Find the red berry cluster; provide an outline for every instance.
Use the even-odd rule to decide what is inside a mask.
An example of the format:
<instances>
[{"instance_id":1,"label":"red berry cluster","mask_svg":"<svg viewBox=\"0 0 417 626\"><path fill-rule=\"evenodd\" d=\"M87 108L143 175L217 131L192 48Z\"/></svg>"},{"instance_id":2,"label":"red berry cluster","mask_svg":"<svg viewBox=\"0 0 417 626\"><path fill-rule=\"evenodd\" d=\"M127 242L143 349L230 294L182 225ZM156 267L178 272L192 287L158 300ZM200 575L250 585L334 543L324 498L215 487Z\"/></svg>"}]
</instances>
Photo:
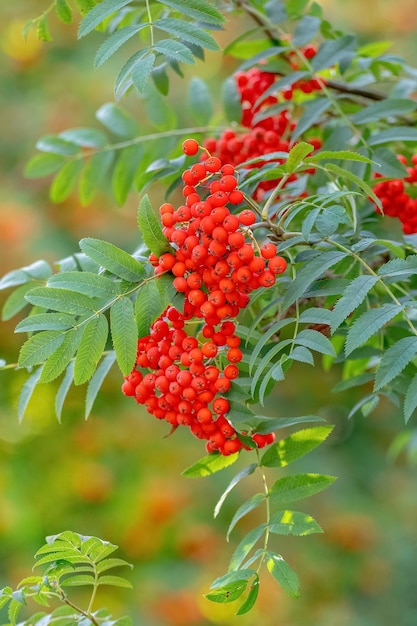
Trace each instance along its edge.
<instances>
[{"instance_id":1,"label":"red berry cluster","mask_svg":"<svg viewBox=\"0 0 417 626\"><path fill-rule=\"evenodd\" d=\"M401 221L404 234L410 234L417 233L417 198L412 198L406 190L410 190L411 186L417 183L417 153L411 157L411 164L408 164L407 158L402 155L398 155L398 159L405 165L408 173L407 177L403 179L393 179L377 183L372 189L381 201L383 213L391 217L396 217ZM381 174L376 174L377 179L381 177ZM380 209L376 208L377 212L381 213ZM404 183L408 184L407 187Z\"/></svg>"},{"instance_id":2,"label":"red berry cluster","mask_svg":"<svg viewBox=\"0 0 417 626\"><path fill-rule=\"evenodd\" d=\"M267 107L272 105L291 100L298 89L307 94L322 88L321 82L316 79L298 80L292 85L279 92L267 96L259 102L262 96L275 82L276 74L270 72L262 71L258 68L253 68L246 72L240 72L235 75L236 84L241 97L242 111L242 125L248 128L250 132L238 134L232 130L226 130L218 139L210 138L205 141L204 146L210 153L218 156L222 161L236 165L253 158L276 151L282 151L287 152L291 146L291 134L296 127L296 123L292 118L289 108L272 115L268 115ZM265 192L276 187L278 180L261 181L254 194L255 200L261 200ZM316 55L316 47L307 45L302 51L306 59ZM308 141L317 149L321 147L321 139L309 137ZM290 63L295 69L299 66L290 55ZM297 176L293 176L288 179L287 185L295 180ZM283 160L275 159L280 164ZM257 162L257 167L263 164ZM261 115L265 109L265 115Z\"/></svg>"},{"instance_id":3,"label":"red berry cluster","mask_svg":"<svg viewBox=\"0 0 417 626\"><path fill-rule=\"evenodd\" d=\"M223 165L219 158L208 156L204 162L194 164L183 173L185 203L176 209L166 202L159 208L164 233L174 249L158 257L149 256L157 274L171 272L174 276L174 287L185 296L182 312L171 306L152 325L149 336L139 339L136 366L123 385L123 393L132 396L157 418L166 420L174 427L186 424L197 438L209 440L206 447L209 452L216 450L225 455L231 454L245 447L227 417L231 405L224 396L229 391L232 381L240 375L238 365L243 356L234 321L240 310L248 305L250 292L259 287L270 287L275 283L276 275L286 271L286 260L276 254L276 246L268 241L259 248L249 227L256 222L256 214L247 208L234 215L226 205L240 204L244 195L238 190L234 167L229 164ZM200 147L194 139L184 141L183 150L187 155L195 155ZM198 335L187 333L186 323L191 319L202 322ZM270 435L253 435L254 442L260 447L272 442L274 437Z\"/></svg>"}]
</instances>

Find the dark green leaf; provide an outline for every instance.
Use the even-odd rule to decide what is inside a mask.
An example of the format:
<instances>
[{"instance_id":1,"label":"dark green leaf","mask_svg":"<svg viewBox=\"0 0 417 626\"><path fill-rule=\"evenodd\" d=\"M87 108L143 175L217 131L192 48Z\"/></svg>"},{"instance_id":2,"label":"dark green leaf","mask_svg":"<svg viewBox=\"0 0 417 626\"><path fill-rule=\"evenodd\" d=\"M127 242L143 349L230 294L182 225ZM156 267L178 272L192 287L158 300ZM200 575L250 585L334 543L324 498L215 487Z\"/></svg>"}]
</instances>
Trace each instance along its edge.
<instances>
[{"instance_id":1,"label":"dark green leaf","mask_svg":"<svg viewBox=\"0 0 417 626\"><path fill-rule=\"evenodd\" d=\"M313 517L304 513L297 511L291 511L287 510L275 513L271 518L269 526L271 532L276 534L304 536L315 533L323 533L322 529Z\"/></svg>"},{"instance_id":2,"label":"dark green leaf","mask_svg":"<svg viewBox=\"0 0 417 626\"><path fill-rule=\"evenodd\" d=\"M292 135L293 140L299 137L315 124L319 122L323 113L325 113L331 106L331 101L326 98L317 98L307 102L303 114L302 114Z\"/></svg>"},{"instance_id":3,"label":"dark green leaf","mask_svg":"<svg viewBox=\"0 0 417 626\"><path fill-rule=\"evenodd\" d=\"M269 491L270 497L276 498L281 503L286 503L309 497L325 489L335 481L337 477L320 474L306 473L282 477L276 481Z\"/></svg>"},{"instance_id":4,"label":"dark green leaf","mask_svg":"<svg viewBox=\"0 0 417 626\"><path fill-rule=\"evenodd\" d=\"M374 275L360 275L352 281L344 292L342 297L338 300L331 313L331 325L332 333L334 333L340 325L354 310L358 308L374 285L376 284L378 277Z\"/></svg>"},{"instance_id":5,"label":"dark green leaf","mask_svg":"<svg viewBox=\"0 0 417 626\"><path fill-rule=\"evenodd\" d=\"M251 530L248 534L244 536L240 543L238 545L232 556L229 566L229 571L237 571L244 560L265 532L267 526L266 524L262 524Z\"/></svg>"},{"instance_id":6,"label":"dark green leaf","mask_svg":"<svg viewBox=\"0 0 417 626\"><path fill-rule=\"evenodd\" d=\"M183 471L182 474L187 477L197 477L208 476L225 468L231 465L237 461L239 453L236 453L228 456L224 456L219 454L210 454L204 457Z\"/></svg>"},{"instance_id":7,"label":"dark green leaf","mask_svg":"<svg viewBox=\"0 0 417 626\"><path fill-rule=\"evenodd\" d=\"M281 440L269 447L262 457L261 464L270 467L284 467L289 464L300 458L316 447L326 439L333 429L333 426L319 426L300 430L286 438Z\"/></svg>"},{"instance_id":8,"label":"dark green leaf","mask_svg":"<svg viewBox=\"0 0 417 626\"><path fill-rule=\"evenodd\" d=\"M76 321L74 317L68 314L60 312L61 313L42 313L29 316L20 322L15 328L15 332L30 332L42 330L67 330L76 325Z\"/></svg>"},{"instance_id":9,"label":"dark green leaf","mask_svg":"<svg viewBox=\"0 0 417 626\"><path fill-rule=\"evenodd\" d=\"M317 53L311 61L311 65L316 72L334 65L343 59L345 55L353 50L356 44L356 37L352 35L345 35L337 39L324 41L320 46Z\"/></svg>"},{"instance_id":10,"label":"dark green leaf","mask_svg":"<svg viewBox=\"0 0 417 626\"><path fill-rule=\"evenodd\" d=\"M86 271L69 271L52 275L48 281L48 287L64 288L93 297L106 298L111 298L117 295L119 291L117 284L105 276Z\"/></svg>"},{"instance_id":11,"label":"dark green leaf","mask_svg":"<svg viewBox=\"0 0 417 626\"><path fill-rule=\"evenodd\" d=\"M417 129L409 126L397 126L397 127L381 131L374 134L368 139L368 143L372 146L395 142L410 142L414 143L417 142Z\"/></svg>"},{"instance_id":12,"label":"dark green leaf","mask_svg":"<svg viewBox=\"0 0 417 626\"><path fill-rule=\"evenodd\" d=\"M117 361L121 372L126 376L130 374L135 364L137 351L137 345L138 335L134 312L133 304L131 300L125 297L121 297L111 306L110 313L110 323L112 339Z\"/></svg>"},{"instance_id":13,"label":"dark green leaf","mask_svg":"<svg viewBox=\"0 0 417 626\"><path fill-rule=\"evenodd\" d=\"M417 274L417 255L410 255L403 259L393 259L382 265L378 269L378 275L384 277L384 279L396 277L400 277L403 279L408 276Z\"/></svg>"},{"instance_id":14,"label":"dark green leaf","mask_svg":"<svg viewBox=\"0 0 417 626\"><path fill-rule=\"evenodd\" d=\"M159 40L154 46L154 50L170 58L180 62L190 64L194 64L195 60L190 50L183 44L175 40L169 39Z\"/></svg>"},{"instance_id":15,"label":"dark green leaf","mask_svg":"<svg viewBox=\"0 0 417 626\"><path fill-rule=\"evenodd\" d=\"M79 385L88 381L92 376L95 371L106 345L108 334L108 323L106 317L101 314L88 321L84 328L81 341L75 361L74 374L74 381L75 385Z\"/></svg>"},{"instance_id":16,"label":"dark green leaf","mask_svg":"<svg viewBox=\"0 0 417 626\"><path fill-rule=\"evenodd\" d=\"M97 119L109 130L116 135L123 138L131 138L137 135L138 131L138 127L136 121L125 111L120 107L112 103L106 103L100 107L96 113Z\"/></svg>"},{"instance_id":17,"label":"dark green leaf","mask_svg":"<svg viewBox=\"0 0 417 626\"><path fill-rule=\"evenodd\" d=\"M346 179L358 186L367 196L371 197L377 206L381 208L382 206L379 198L375 194L372 188L361 178L357 176L348 170L344 169L333 163L326 163L325 166L326 170L330 171L343 179Z\"/></svg>"},{"instance_id":18,"label":"dark green leaf","mask_svg":"<svg viewBox=\"0 0 417 626\"><path fill-rule=\"evenodd\" d=\"M336 393L359 386L367 383L371 381L374 377L373 373L369 372L365 372L355 376L347 378L344 380L340 381L333 387L331 391Z\"/></svg>"},{"instance_id":19,"label":"dark green leaf","mask_svg":"<svg viewBox=\"0 0 417 626\"><path fill-rule=\"evenodd\" d=\"M214 512L215 519L218 515L225 500L227 496L231 491L241 480L250 475L254 472L258 465L254 463L249 465L239 472L231 481L219 499L216 505Z\"/></svg>"},{"instance_id":20,"label":"dark green leaf","mask_svg":"<svg viewBox=\"0 0 417 626\"><path fill-rule=\"evenodd\" d=\"M27 301L34 305L40 306L46 309L77 315L91 314L95 309L93 300L87 296L70 290L51 287L38 287L29 291L26 295Z\"/></svg>"},{"instance_id":21,"label":"dark green leaf","mask_svg":"<svg viewBox=\"0 0 417 626\"><path fill-rule=\"evenodd\" d=\"M373 156L375 163L373 166L373 170L383 175L384 176L396 178L403 178L407 176L407 172L405 167L398 159L396 154L393 150L386 148L378 148L373 152Z\"/></svg>"},{"instance_id":22,"label":"dark green leaf","mask_svg":"<svg viewBox=\"0 0 417 626\"><path fill-rule=\"evenodd\" d=\"M156 57L154 53L150 53L145 56L133 67L132 72L132 80L134 85L139 92L139 93L143 93L146 85L151 74L155 63Z\"/></svg>"},{"instance_id":23,"label":"dark green leaf","mask_svg":"<svg viewBox=\"0 0 417 626\"><path fill-rule=\"evenodd\" d=\"M77 328L65 332L63 341L59 347L48 357L43 367L39 383L47 383L56 379L67 367L74 355L80 343L82 333L81 329Z\"/></svg>"},{"instance_id":24,"label":"dark green leaf","mask_svg":"<svg viewBox=\"0 0 417 626\"><path fill-rule=\"evenodd\" d=\"M310 15L304 15L301 19L297 25L292 39L294 46L303 46L310 42L316 35L319 29L320 25L320 19L314 16Z\"/></svg>"},{"instance_id":25,"label":"dark green leaf","mask_svg":"<svg viewBox=\"0 0 417 626\"><path fill-rule=\"evenodd\" d=\"M222 13L215 8L211 3L206 0L163 0L164 4L174 9L183 15L187 15L195 20L211 24L221 24L226 20Z\"/></svg>"},{"instance_id":26,"label":"dark green leaf","mask_svg":"<svg viewBox=\"0 0 417 626\"><path fill-rule=\"evenodd\" d=\"M97 152L88 159L80 177L79 190L81 204L84 206L89 204L94 196L101 187L103 182L107 177L109 171L114 159L115 153L109 150L110 151Z\"/></svg>"},{"instance_id":27,"label":"dark green leaf","mask_svg":"<svg viewBox=\"0 0 417 626\"><path fill-rule=\"evenodd\" d=\"M60 331L44 331L31 336L23 345L20 351L19 358L19 365L22 367L28 367L39 364L45 361L51 354L57 350L64 340L64 334Z\"/></svg>"},{"instance_id":28,"label":"dark green leaf","mask_svg":"<svg viewBox=\"0 0 417 626\"><path fill-rule=\"evenodd\" d=\"M74 361L71 361L68 366L65 374L56 395L55 402L55 409L58 421L61 422L61 418L63 406L68 393L73 381Z\"/></svg>"},{"instance_id":29,"label":"dark green leaf","mask_svg":"<svg viewBox=\"0 0 417 626\"><path fill-rule=\"evenodd\" d=\"M332 344L327 337L318 331L309 329L306 329L299 332L295 338L295 343L316 351L320 353L335 357L336 353Z\"/></svg>"},{"instance_id":30,"label":"dark green leaf","mask_svg":"<svg viewBox=\"0 0 417 626\"><path fill-rule=\"evenodd\" d=\"M240 122L242 117L242 111L240 95L235 79L232 76L223 81L221 91L221 97L226 117L229 122Z\"/></svg>"},{"instance_id":31,"label":"dark green leaf","mask_svg":"<svg viewBox=\"0 0 417 626\"><path fill-rule=\"evenodd\" d=\"M404 402L404 417L405 423L407 423L417 406L417 373L411 381L407 389Z\"/></svg>"},{"instance_id":32,"label":"dark green leaf","mask_svg":"<svg viewBox=\"0 0 417 626\"><path fill-rule=\"evenodd\" d=\"M115 81L114 92L117 98L120 98L128 89L132 85L131 76L133 70L136 66L140 62L142 58L151 52L150 46L146 46L132 55L124 64L118 74Z\"/></svg>"},{"instance_id":33,"label":"dark green leaf","mask_svg":"<svg viewBox=\"0 0 417 626\"><path fill-rule=\"evenodd\" d=\"M142 285L138 293L135 303L135 314L138 330L138 335L140 338L149 335L150 331L151 325L155 320L163 311L165 307L161 301L160 294L155 280L151 280Z\"/></svg>"},{"instance_id":34,"label":"dark green leaf","mask_svg":"<svg viewBox=\"0 0 417 626\"><path fill-rule=\"evenodd\" d=\"M283 589L291 598L298 598L300 594L299 589L299 580L295 572L290 567L286 561L284 560L282 556L270 552L268 553L267 566L268 570Z\"/></svg>"},{"instance_id":35,"label":"dark green leaf","mask_svg":"<svg viewBox=\"0 0 417 626\"><path fill-rule=\"evenodd\" d=\"M81 22L78 33L78 37L81 38L89 33L104 20L131 2L131 0L103 0L90 11L87 14Z\"/></svg>"},{"instance_id":36,"label":"dark green leaf","mask_svg":"<svg viewBox=\"0 0 417 626\"><path fill-rule=\"evenodd\" d=\"M113 351L107 354L106 354L90 381L87 389L85 413L85 418L87 419L90 413L95 400L105 378L110 370L116 359L115 353Z\"/></svg>"},{"instance_id":37,"label":"dark green leaf","mask_svg":"<svg viewBox=\"0 0 417 626\"><path fill-rule=\"evenodd\" d=\"M389 348L383 355L376 373L374 390L380 389L387 384L399 374L414 358L417 353L417 336L410 336L401 339Z\"/></svg>"},{"instance_id":38,"label":"dark green leaf","mask_svg":"<svg viewBox=\"0 0 417 626\"><path fill-rule=\"evenodd\" d=\"M47 152L46 153L38 154L31 158L25 167L24 173L27 178L39 178L53 173L62 167L65 162L65 157L61 155Z\"/></svg>"},{"instance_id":39,"label":"dark green leaf","mask_svg":"<svg viewBox=\"0 0 417 626\"><path fill-rule=\"evenodd\" d=\"M345 355L348 356L357 348L365 343L371 337L380 330L383 326L397 315L402 312L403 308L395 304L386 304L380 307L371 309L362 314L352 325L348 333L345 346Z\"/></svg>"},{"instance_id":40,"label":"dark green leaf","mask_svg":"<svg viewBox=\"0 0 417 626\"><path fill-rule=\"evenodd\" d=\"M211 94L205 82L200 77L193 77L190 82L188 93L188 100L192 116L198 124L203 125L208 124L213 114L213 104Z\"/></svg>"},{"instance_id":41,"label":"dark green leaf","mask_svg":"<svg viewBox=\"0 0 417 626\"><path fill-rule=\"evenodd\" d=\"M379 102L375 102L366 106L359 112L352 116L352 121L356 124L366 124L370 122L389 117L401 115L413 111L417 108L417 103L410 99L388 98Z\"/></svg>"},{"instance_id":42,"label":"dark green leaf","mask_svg":"<svg viewBox=\"0 0 417 626\"><path fill-rule=\"evenodd\" d=\"M58 203L62 202L69 196L73 189L84 164L84 160L80 158L72 160L66 163L53 179L50 189L50 198L53 202Z\"/></svg>"},{"instance_id":43,"label":"dark green leaf","mask_svg":"<svg viewBox=\"0 0 417 626\"><path fill-rule=\"evenodd\" d=\"M255 431L261 434L267 434L280 429L286 428L304 423L321 422L325 421L321 416L308 415L306 416L274 418L267 418L263 416L257 416L253 422L256 426Z\"/></svg>"},{"instance_id":44,"label":"dark green leaf","mask_svg":"<svg viewBox=\"0 0 417 626\"><path fill-rule=\"evenodd\" d=\"M144 241L149 250L157 256L159 256L171 250L170 244L167 239L163 234L160 224L154 212L148 196L146 194L141 200L139 205L137 217L138 227Z\"/></svg>"},{"instance_id":45,"label":"dark green leaf","mask_svg":"<svg viewBox=\"0 0 417 626\"><path fill-rule=\"evenodd\" d=\"M313 356L309 350L303 346L297 346L289 353L288 357L293 360L304 363L314 366L314 360Z\"/></svg>"},{"instance_id":46,"label":"dark green leaf","mask_svg":"<svg viewBox=\"0 0 417 626\"><path fill-rule=\"evenodd\" d=\"M18 416L19 422L21 422L25 414L27 407L32 396L35 388L39 381L42 371L42 366L33 372L33 373L26 381L23 386L19 397L18 404Z\"/></svg>"},{"instance_id":47,"label":"dark green leaf","mask_svg":"<svg viewBox=\"0 0 417 626\"><path fill-rule=\"evenodd\" d=\"M228 528L227 535L227 542L229 539L230 534L237 523L241 519L250 512L256 508L264 501L266 497L264 493L257 493L252 496L241 505L236 512L233 517Z\"/></svg>"},{"instance_id":48,"label":"dark green leaf","mask_svg":"<svg viewBox=\"0 0 417 626\"><path fill-rule=\"evenodd\" d=\"M108 37L99 48L94 59L94 66L97 68L101 66L125 43L144 28L150 25L146 22L139 24L129 25L117 30Z\"/></svg>"},{"instance_id":49,"label":"dark green leaf","mask_svg":"<svg viewBox=\"0 0 417 626\"><path fill-rule=\"evenodd\" d=\"M98 239L88 238L84 238L79 243L81 250L88 256L97 263L113 274L129 282L140 282L145 276L145 271L142 264L126 252L110 243Z\"/></svg>"},{"instance_id":50,"label":"dark green leaf","mask_svg":"<svg viewBox=\"0 0 417 626\"><path fill-rule=\"evenodd\" d=\"M164 18L155 21L153 26L180 38L181 40L186 41L206 49L216 51L220 49L220 47L210 33L197 26L192 23L183 20L172 18Z\"/></svg>"},{"instance_id":51,"label":"dark green leaf","mask_svg":"<svg viewBox=\"0 0 417 626\"><path fill-rule=\"evenodd\" d=\"M255 580L251 584L249 588L249 592L247 597L243 604L241 605L235 615L241 615L245 614L251 610L256 602L258 596L259 590L259 578L257 574Z\"/></svg>"},{"instance_id":52,"label":"dark green leaf","mask_svg":"<svg viewBox=\"0 0 417 626\"><path fill-rule=\"evenodd\" d=\"M210 587L212 589L223 587L229 583L233 583L237 581L247 580L256 575L256 570L244 568L237 571L230 571L224 575L214 580Z\"/></svg>"}]
</instances>

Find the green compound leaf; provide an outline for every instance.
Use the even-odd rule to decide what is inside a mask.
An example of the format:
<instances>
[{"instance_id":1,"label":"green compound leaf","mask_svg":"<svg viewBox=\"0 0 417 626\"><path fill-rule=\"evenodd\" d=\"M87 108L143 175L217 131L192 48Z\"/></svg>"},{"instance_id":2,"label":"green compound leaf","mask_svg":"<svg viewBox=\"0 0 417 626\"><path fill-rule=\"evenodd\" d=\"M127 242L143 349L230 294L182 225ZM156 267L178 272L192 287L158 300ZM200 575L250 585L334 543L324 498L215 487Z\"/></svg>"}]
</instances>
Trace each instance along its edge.
<instances>
[{"instance_id":1,"label":"green compound leaf","mask_svg":"<svg viewBox=\"0 0 417 626\"><path fill-rule=\"evenodd\" d=\"M39 382L42 383L47 383L56 379L66 368L77 350L81 340L82 330L79 328L64 332L64 339L62 343L47 359L43 367L42 373Z\"/></svg>"},{"instance_id":2,"label":"green compound leaf","mask_svg":"<svg viewBox=\"0 0 417 626\"><path fill-rule=\"evenodd\" d=\"M107 319L102 313L96 317L92 319L85 325L75 361L74 374L74 381L75 385L79 385L88 381L92 376L95 370L105 348L108 336L108 324Z\"/></svg>"},{"instance_id":3,"label":"green compound leaf","mask_svg":"<svg viewBox=\"0 0 417 626\"><path fill-rule=\"evenodd\" d=\"M161 300L160 293L155 280L151 280L143 284L138 293L135 303L135 314L139 338L149 336L151 325L163 311L165 307Z\"/></svg>"},{"instance_id":4,"label":"green compound leaf","mask_svg":"<svg viewBox=\"0 0 417 626\"><path fill-rule=\"evenodd\" d=\"M343 321L362 303L369 292L378 280L378 277L373 275L362 275L354 279L345 290L342 297L338 300L331 313L331 328L333 334Z\"/></svg>"},{"instance_id":5,"label":"green compound leaf","mask_svg":"<svg viewBox=\"0 0 417 626\"><path fill-rule=\"evenodd\" d=\"M348 333L345 346L345 355L348 356L357 348L365 343L385 325L403 310L402 306L395 304L386 304L380 307L371 309L362 314L352 325Z\"/></svg>"},{"instance_id":6,"label":"green compound leaf","mask_svg":"<svg viewBox=\"0 0 417 626\"><path fill-rule=\"evenodd\" d=\"M89 11L82 21L78 33L78 38L82 38L89 33L105 19L131 2L131 0L104 0L96 5L93 9Z\"/></svg>"},{"instance_id":7,"label":"green compound leaf","mask_svg":"<svg viewBox=\"0 0 417 626\"><path fill-rule=\"evenodd\" d=\"M179 19L173 18L164 18L155 21L153 26L174 35L182 40L196 45L206 49L215 51L220 50L220 47L210 33L197 26L192 23Z\"/></svg>"},{"instance_id":8,"label":"green compound leaf","mask_svg":"<svg viewBox=\"0 0 417 626\"><path fill-rule=\"evenodd\" d=\"M110 272L116 276L130 282L140 282L145 276L145 270L141 263L126 252L112 244L102 240L91 238L83 238L79 244L81 249L87 256Z\"/></svg>"},{"instance_id":9,"label":"green compound leaf","mask_svg":"<svg viewBox=\"0 0 417 626\"><path fill-rule=\"evenodd\" d=\"M240 519L256 508L264 501L266 497L264 493L257 493L252 496L241 505L236 512L232 519L228 528L227 535L227 542L233 529Z\"/></svg>"},{"instance_id":10,"label":"green compound leaf","mask_svg":"<svg viewBox=\"0 0 417 626\"><path fill-rule=\"evenodd\" d=\"M29 338L21 348L19 356L19 366L24 367L28 367L42 363L54 352L57 350L64 340L64 334L60 331L56 331L44 331L36 334Z\"/></svg>"},{"instance_id":11,"label":"green compound leaf","mask_svg":"<svg viewBox=\"0 0 417 626\"><path fill-rule=\"evenodd\" d=\"M316 494L330 486L336 479L337 477L320 474L306 473L282 477L276 481L269 491L270 497L275 498L280 502L284 503L291 502L308 497Z\"/></svg>"},{"instance_id":12,"label":"green compound leaf","mask_svg":"<svg viewBox=\"0 0 417 626\"><path fill-rule=\"evenodd\" d=\"M333 426L319 426L300 430L286 438L269 447L263 455L261 459L261 465L271 467L284 467L300 458L315 448L327 438L333 429Z\"/></svg>"},{"instance_id":13,"label":"green compound leaf","mask_svg":"<svg viewBox=\"0 0 417 626\"><path fill-rule=\"evenodd\" d=\"M238 451L237 453L227 456L215 453L210 454L204 457L183 471L182 474L187 477L198 477L209 476L231 465L236 462L239 456Z\"/></svg>"},{"instance_id":14,"label":"green compound leaf","mask_svg":"<svg viewBox=\"0 0 417 626\"><path fill-rule=\"evenodd\" d=\"M376 373L374 391L377 391L394 379L414 358L417 353L417 336L410 336L401 339L394 344L384 353Z\"/></svg>"},{"instance_id":15,"label":"green compound leaf","mask_svg":"<svg viewBox=\"0 0 417 626\"><path fill-rule=\"evenodd\" d=\"M110 307L110 323L112 339L119 367L124 376L129 375L135 364L137 352L137 346L138 334L133 305L132 301L126 297L122 297Z\"/></svg>"},{"instance_id":16,"label":"green compound leaf","mask_svg":"<svg viewBox=\"0 0 417 626\"><path fill-rule=\"evenodd\" d=\"M116 360L116 356L114 351L109 352L111 353L106 354L91 379L87 389L85 411L85 419L87 419L91 412L94 402L103 383L103 382Z\"/></svg>"},{"instance_id":17,"label":"green compound leaf","mask_svg":"<svg viewBox=\"0 0 417 626\"><path fill-rule=\"evenodd\" d=\"M284 535L290 535L304 536L316 533L323 533L322 529L312 516L298 511L285 510L276 513L272 516L269 524L269 528L272 533Z\"/></svg>"},{"instance_id":18,"label":"green compound leaf","mask_svg":"<svg viewBox=\"0 0 417 626\"><path fill-rule=\"evenodd\" d=\"M222 13L215 8L211 3L206 0L162 0L163 4L174 9L183 15L186 15L194 20L216 25L219 25L226 21Z\"/></svg>"},{"instance_id":19,"label":"green compound leaf","mask_svg":"<svg viewBox=\"0 0 417 626\"><path fill-rule=\"evenodd\" d=\"M293 598L298 598L300 594L299 587L299 580L297 575L283 558L282 556L268 551L267 566L268 570L274 578L288 595Z\"/></svg>"},{"instance_id":20,"label":"green compound leaf","mask_svg":"<svg viewBox=\"0 0 417 626\"><path fill-rule=\"evenodd\" d=\"M36 287L28 292L25 297L29 303L40 306L44 308L73 315L81 315L90 314L95 311L95 306L93 300L84 294L81 294L71 290L51 287Z\"/></svg>"},{"instance_id":21,"label":"green compound leaf","mask_svg":"<svg viewBox=\"0 0 417 626\"><path fill-rule=\"evenodd\" d=\"M84 160L81 158L67 162L55 177L50 188L50 198L52 202L59 203L64 201L69 196L73 189L80 173L82 171L84 164Z\"/></svg>"},{"instance_id":22,"label":"green compound leaf","mask_svg":"<svg viewBox=\"0 0 417 626\"><path fill-rule=\"evenodd\" d=\"M158 257L164 253L170 251L171 247L167 239L163 234L160 224L154 212L148 196L146 194L141 200L139 205L137 217L138 227L142 235L143 240L150 251L154 253Z\"/></svg>"}]
</instances>

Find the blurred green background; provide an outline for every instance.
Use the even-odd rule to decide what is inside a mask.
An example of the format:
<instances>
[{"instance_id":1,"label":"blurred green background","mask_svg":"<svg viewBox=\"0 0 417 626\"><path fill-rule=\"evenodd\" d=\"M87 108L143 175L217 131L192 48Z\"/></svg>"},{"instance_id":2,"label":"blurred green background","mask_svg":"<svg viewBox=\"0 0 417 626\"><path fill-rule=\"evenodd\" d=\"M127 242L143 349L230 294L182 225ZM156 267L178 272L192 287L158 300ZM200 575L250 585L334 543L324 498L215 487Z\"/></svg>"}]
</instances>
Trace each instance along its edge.
<instances>
[{"instance_id":1,"label":"blurred green background","mask_svg":"<svg viewBox=\"0 0 417 626\"><path fill-rule=\"evenodd\" d=\"M149 626L205 626L211 624L281 626L413 626L417 625L417 524L416 469L401 456L393 462L386 453L396 434L403 428L401 414L387 403L369 418L346 419L356 395L331 394L337 375L301 367L279 386L269 403L270 416L279 408L280 416L318 413L337 426L331 441L298 463L293 471L320 471L340 477L332 489L299 506L321 522L326 534L302 538L277 538L275 546L300 575L303 591L299 601L289 600L265 573L256 610L243 618L233 617L233 607L211 604L202 597L212 580L225 572L232 550L246 531L264 520L253 513L240 523L227 545L224 535L232 514L242 501L261 488L258 477L252 477L229 497L219 518L213 521L213 507L235 468L208 479L185 479L179 473L205 453L200 442L179 431L166 440L167 428L146 414L120 393L121 376L114 372L107 381L87 423L83 419L84 388L70 393L60 426L54 416L54 387L46 385L36 391L22 426L17 423L17 397L25 376L14 372L1 372L0 397L0 586L17 583L32 568L32 555L48 535L69 529L110 540L120 546L122 556L136 565L131 577L135 590L102 595L103 604L116 614L131 613L134 624ZM0 160L0 274L43 257L52 262L76 250L79 238L86 236L104 238L132 250L138 242L135 231L137 197L133 193L124 207L119 209L108 194L99 195L87 209L81 207L74 196L60 205L50 204L46 182L24 179L23 169L39 136L77 126L95 125L94 111L103 103L112 100L112 83L118 62L93 72L92 57L103 36L97 33L76 44L76 26L66 27L51 19L55 43L41 44L31 35L25 45L20 32L26 20L37 15L49 4L41 0L18 0L0 5ZM415 0L321 1L330 19L343 28L358 31L362 41L393 39L393 49L413 63L417 50L417 14ZM0 357L14 363L20 344L13 321L1 324ZM233 68L233 60L212 55L208 64L197 69L215 89L219 73ZM141 102L132 93L125 104L134 114L141 115ZM172 99L181 109L182 82L173 88ZM241 466L250 462L248 457L238 460ZM181 125L189 125L182 112Z\"/></svg>"}]
</instances>

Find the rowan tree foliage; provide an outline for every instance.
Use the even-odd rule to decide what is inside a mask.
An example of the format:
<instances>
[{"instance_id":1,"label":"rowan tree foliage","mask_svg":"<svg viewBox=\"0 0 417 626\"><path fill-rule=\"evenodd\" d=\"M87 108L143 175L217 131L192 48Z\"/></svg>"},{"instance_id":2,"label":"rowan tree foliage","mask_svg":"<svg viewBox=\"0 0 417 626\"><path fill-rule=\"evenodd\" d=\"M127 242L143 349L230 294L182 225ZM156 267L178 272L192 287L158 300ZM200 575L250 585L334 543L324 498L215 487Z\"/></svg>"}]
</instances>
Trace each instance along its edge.
<instances>
[{"instance_id":1,"label":"rowan tree foliage","mask_svg":"<svg viewBox=\"0 0 417 626\"><path fill-rule=\"evenodd\" d=\"M259 491L241 504L230 522L228 537L245 514L263 506L266 521L250 531L232 551L228 571L215 580L206 597L220 604L240 600L238 615L251 611L264 576L271 575L291 597L299 596L299 578L281 553L286 548L281 536L323 532L315 518L291 505L332 485L336 477L314 473L287 473L284 468L324 442L333 429L320 416L263 415L265 398L293 374L292 365L298 362L342 373L335 391L363 387L367 389L349 414L369 415L384 397L409 420L417 406L417 344L416 311L417 237L416 70L390 51L387 42L361 45L355 35L342 33L326 20L319 3L306 0L99 0L55 0L40 16L27 22L45 42L53 39L47 19L53 10L65 24L79 19L79 38L99 29L103 35L93 63L98 68L115 54L121 65L114 84L115 99L99 107L96 126L73 128L39 138L36 154L26 166L27 177L51 176L50 198L59 204L74 192L86 208L98 190L105 190L122 206L129 194L139 195L137 249L127 251L99 238L83 238L74 254L51 265L42 259L8 273L0 281L0 289L11 289L3 309L3 320L20 315L15 331L25 336L17 364L2 364L29 372L19 398L19 420L23 418L36 385L50 383L56 385L56 414L60 421L70 386L86 385L86 418L110 369L118 366L126 402L142 404L150 415L167 422L167 433L184 427L205 445L205 456L183 472L185 476L203 478L232 465L243 455L249 464L231 479L215 508L215 518L232 488L251 474L259 474ZM33 615L21 624L129 624L129 618L114 619L93 605L98 585L128 585L124 579L101 573L127 563L108 556L116 546L68 531L49 539L37 555L37 565L47 564L45 575L26 578L15 592L7 586L0 594L0 605L8 604L11 625L28 598L46 606L49 598L59 599L62 606ZM198 74L198 61L204 61L207 51L235 59L233 74L224 78L215 93ZM184 64L197 67L180 96L194 126L179 129L169 84L174 73L182 77ZM155 132L143 134L142 123L123 108L123 95L132 90L143 103ZM63 587L89 584L93 590L88 608L74 606ZM165 189L165 202L157 209L146 194L156 185ZM236 38L227 25L229 20L239 18L248 28ZM217 37L225 28L230 40L222 51ZM265 468L278 468L274 483L267 482Z\"/></svg>"}]
</instances>

